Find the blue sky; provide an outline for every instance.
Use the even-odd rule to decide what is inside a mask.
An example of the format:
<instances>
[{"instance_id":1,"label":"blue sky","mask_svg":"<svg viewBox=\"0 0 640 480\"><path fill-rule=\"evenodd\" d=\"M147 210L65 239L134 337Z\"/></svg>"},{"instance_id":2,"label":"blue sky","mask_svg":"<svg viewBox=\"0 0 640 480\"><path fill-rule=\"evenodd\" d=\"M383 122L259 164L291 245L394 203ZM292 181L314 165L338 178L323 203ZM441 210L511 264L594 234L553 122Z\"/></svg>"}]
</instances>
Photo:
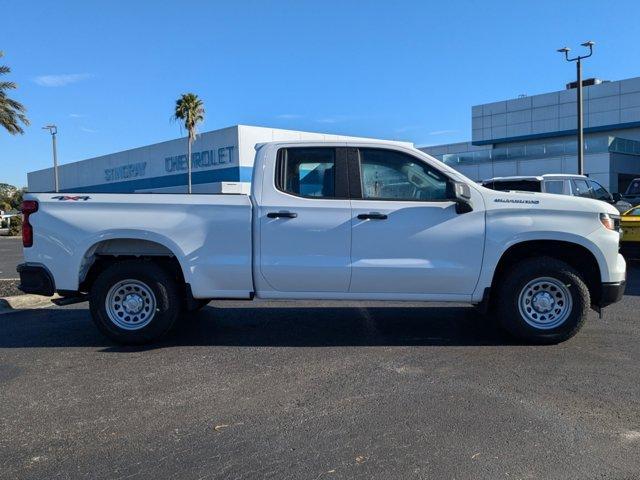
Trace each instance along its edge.
<instances>
[{"instance_id":1,"label":"blue sky","mask_svg":"<svg viewBox=\"0 0 640 480\"><path fill-rule=\"evenodd\" d=\"M25 186L27 172L51 165L50 138L41 125L57 123L60 161L64 163L175 138L181 135L178 124L169 122L175 98L190 90L203 97L207 115L202 132L239 123L286 128L408 140L424 145L470 140L470 105L559 89L576 74L573 65L565 63L555 49L566 44L575 48L589 38L597 42L594 56L584 63L585 75L615 80L640 75L638 29L640 1L444 1L222 1L0 1L3 22L0 47L6 54L2 62L12 67L11 79L19 83L19 90L12 95L27 106L32 125L23 136L11 136L0 130L0 181Z\"/></svg>"}]
</instances>

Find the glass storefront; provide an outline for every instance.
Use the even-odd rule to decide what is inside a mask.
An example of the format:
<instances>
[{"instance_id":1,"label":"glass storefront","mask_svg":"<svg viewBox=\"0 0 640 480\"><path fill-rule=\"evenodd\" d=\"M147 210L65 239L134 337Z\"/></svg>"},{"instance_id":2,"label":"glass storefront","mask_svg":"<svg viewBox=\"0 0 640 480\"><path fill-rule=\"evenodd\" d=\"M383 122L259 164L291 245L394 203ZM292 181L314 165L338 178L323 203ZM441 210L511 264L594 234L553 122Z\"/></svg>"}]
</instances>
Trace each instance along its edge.
<instances>
[{"instance_id":1,"label":"glass storefront","mask_svg":"<svg viewBox=\"0 0 640 480\"><path fill-rule=\"evenodd\" d=\"M525 159L556 157L566 155L576 156L577 152L577 140L554 141L525 145L501 146L493 149L438 155L436 156L445 163L454 167L461 164L470 165L484 163L490 161L509 161ZM599 137L589 137L585 139L585 153L599 153L604 152L640 155L640 142L611 136L601 136Z\"/></svg>"}]
</instances>

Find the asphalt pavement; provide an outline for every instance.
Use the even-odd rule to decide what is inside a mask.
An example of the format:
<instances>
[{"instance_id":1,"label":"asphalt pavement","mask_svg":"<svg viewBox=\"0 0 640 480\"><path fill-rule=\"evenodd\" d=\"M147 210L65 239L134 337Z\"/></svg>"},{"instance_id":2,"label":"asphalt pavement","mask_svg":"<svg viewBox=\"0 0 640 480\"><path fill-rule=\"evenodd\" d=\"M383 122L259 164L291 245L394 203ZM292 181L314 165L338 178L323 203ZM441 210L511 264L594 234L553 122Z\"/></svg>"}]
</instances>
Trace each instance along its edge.
<instances>
[{"instance_id":1,"label":"asphalt pavement","mask_svg":"<svg viewBox=\"0 0 640 480\"><path fill-rule=\"evenodd\" d=\"M151 348L125 348L110 344L92 325L85 304L0 315L0 478L145 479L375 479L640 479L640 264L630 268L628 292L623 301L607 309L601 321L593 312L583 330L570 341L554 346L532 346L517 344L468 307L418 304L278 302L215 302L182 323L173 337Z\"/></svg>"},{"instance_id":2,"label":"asphalt pavement","mask_svg":"<svg viewBox=\"0 0 640 480\"><path fill-rule=\"evenodd\" d=\"M16 270L16 266L23 261L22 244L21 237L14 237L0 236L0 279L14 279L18 277Z\"/></svg>"}]
</instances>

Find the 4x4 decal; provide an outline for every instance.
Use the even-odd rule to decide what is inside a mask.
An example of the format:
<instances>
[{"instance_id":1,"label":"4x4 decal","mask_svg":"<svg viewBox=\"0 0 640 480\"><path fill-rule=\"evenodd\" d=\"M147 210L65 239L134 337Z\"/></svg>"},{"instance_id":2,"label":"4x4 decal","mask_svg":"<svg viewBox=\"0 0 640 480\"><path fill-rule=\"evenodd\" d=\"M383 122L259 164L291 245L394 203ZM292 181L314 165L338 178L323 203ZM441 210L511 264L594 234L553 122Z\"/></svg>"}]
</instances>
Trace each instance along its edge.
<instances>
[{"instance_id":1,"label":"4x4 decal","mask_svg":"<svg viewBox=\"0 0 640 480\"><path fill-rule=\"evenodd\" d=\"M75 196L62 195L58 196L55 196L51 198L54 199L61 201L77 201L79 200L86 201L92 197L88 196Z\"/></svg>"}]
</instances>

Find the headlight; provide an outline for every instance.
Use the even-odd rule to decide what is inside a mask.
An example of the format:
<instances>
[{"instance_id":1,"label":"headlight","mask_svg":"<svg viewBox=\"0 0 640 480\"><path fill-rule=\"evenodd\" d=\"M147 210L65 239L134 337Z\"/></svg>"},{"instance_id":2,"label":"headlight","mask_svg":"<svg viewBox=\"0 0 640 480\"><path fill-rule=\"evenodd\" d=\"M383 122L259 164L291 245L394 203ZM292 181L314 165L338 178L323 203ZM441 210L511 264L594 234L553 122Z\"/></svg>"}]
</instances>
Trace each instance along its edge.
<instances>
[{"instance_id":1,"label":"headlight","mask_svg":"<svg viewBox=\"0 0 640 480\"><path fill-rule=\"evenodd\" d=\"M610 230L620 231L620 215L614 215L606 213L600 213L600 220L604 227Z\"/></svg>"}]
</instances>

